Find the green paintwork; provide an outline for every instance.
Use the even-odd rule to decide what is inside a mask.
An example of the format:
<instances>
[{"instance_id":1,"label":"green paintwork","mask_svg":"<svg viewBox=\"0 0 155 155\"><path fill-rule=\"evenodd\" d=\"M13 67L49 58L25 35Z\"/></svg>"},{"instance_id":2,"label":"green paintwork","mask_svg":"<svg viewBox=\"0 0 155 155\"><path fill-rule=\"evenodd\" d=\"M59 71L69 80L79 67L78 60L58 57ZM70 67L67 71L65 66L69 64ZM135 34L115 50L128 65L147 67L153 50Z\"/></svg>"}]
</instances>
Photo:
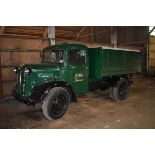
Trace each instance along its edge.
<instances>
[{"instance_id":1,"label":"green paintwork","mask_svg":"<svg viewBox=\"0 0 155 155\"><path fill-rule=\"evenodd\" d=\"M90 67L89 74L89 78L90 82L98 81L105 77L117 75L127 74L131 73L140 72L141 70L141 61L140 52L128 51L123 50L119 49L94 48L90 48L89 51L89 69Z\"/></svg>"},{"instance_id":2,"label":"green paintwork","mask_svg":"<svg viewBox=\"0 0 155 155\"><path fill-rule=\"evenodd\" d=\"M62 45L57 45L45 48L43 51L53 49L59 49L64 50L64 56L63 63L55 65L50 63L46 64L42 63L43 64L33 65L35 64L21 65L19 66L18 77L18 84L17 82L18 94L21 99L27 99L31 94L31 92L34 87L39 85L47 81L63 81L69 84L73 89L76 95L77 94L83 94L88 92L88 84L91 82L100 80L105 76L119 75L124 74L136 72L140 70L139 57L139 53L133 52L122 51L118 50L116 51L112 49L92 48L87 48L86 46L79 44L60 44ZM68 52L73 49L80 49L85 50L86 54L86 59L85 63L80 65L74 66L69 64L68 59ZM27 67L31 69L31 73L29 76L25 76L24 70Z\"/></svg>"},{"instance_id":3,"label":"green paintwork","mask_svg":"<svg viewBox=\"0 0 155 155\"><path fill-rule=\"evenodd\" d=\"M45 81L54 80L58 75L58 71L59 67L57 66L52 65L48 64L44 64L38 65L28 64L30 65L22 65L19 67L18 82L18 86L19 94L24 97L26 97L30 95L31 91L34 87L35 86L40 84ZM26 67L29 67L32 71L31 75L29 76L24 76L24 71ZM25 84L22 83L26 82L25 83Z\"/></svg>"},{"instance_id":4,"label":"green paintwork","mask_svg":"<svg viewBox=\"0 0 155 155\"><path fill-rule=\"evenodd\" d=\"M84 49L86 52L87 54L87 47L83 45L73 44L62 44L60 45L52 46L44 49L43 51L49 49L63 49L64 51L64 63L56 65L50 64L40 64L36 65L32 64L24 65L19 66L18 81L18 85L17 83L18 89L18 93L21 99L25 99L29 97L31 94L32 89L36 86L41 84L47 81L63 81L69 84L73 89L76 94L83 94L87 92L88 92L88 57L85 64L76 66L70 65L68 62L68 52L73 49ZM24 73L24 71L26 67L28 67L31 69L31 73L29 76L25 76ZM75 76L81 74L83 75L82 80L83 81L79 80L80 77Z\"/></svg>"}]
</instances>

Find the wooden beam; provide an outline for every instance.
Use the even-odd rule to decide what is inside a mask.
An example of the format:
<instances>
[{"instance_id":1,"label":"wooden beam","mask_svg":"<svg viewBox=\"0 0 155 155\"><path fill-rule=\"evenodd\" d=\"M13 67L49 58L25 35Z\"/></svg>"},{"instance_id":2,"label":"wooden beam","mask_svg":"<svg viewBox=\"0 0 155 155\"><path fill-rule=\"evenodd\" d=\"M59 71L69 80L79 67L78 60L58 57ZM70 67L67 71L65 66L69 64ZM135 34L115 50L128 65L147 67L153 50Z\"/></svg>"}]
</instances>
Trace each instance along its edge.
<instances>
[{"instance_id":1,"label":"wooden beam","mask_svg":"<svg viewBox=\"0 0 155 155\"><path fill-rule=\"evenodd\" d=\"M77 41L82 33L83 32L84 32L87 27L88 26L83 26L85 27L82 27L78 33L76 35L76 39Z\"/></svg>"},{"instance_id":2,"label":"wooden beam","mask_svg":"<svg viewBox=\"0 0 155 155\"><path fill-rule=\"evenodd\" d=\"M0 38L16 38L29 39L35 39L46 40L49 38L45 37L45 38L37 36L23 35L7 34L0 34Z\"/></svg>"},{"instance_id":3,"label":"wooden beam","mask_svg":"<svg viewBox=\"0 0 155 155\"><path fill-rule=\"evenodd\" d=\"M56 27L56 31L63 31L67 32L78 33L80 31L76 29L74 29L73 30L71 25L71 27L69 26L61 27L63 26L56 26L55 29ZM74 28L74 26L72 27Z\"/></svg>"},{"instance_id":4,"label":"wooden beam","mask_svg":"<svg viewBox=\"0 0 155 155\"><path fill-rule=\"evenodd\" d=\"M111 32L111 29L110 31L108 30L103 30L105 31L95 32L95 36L96 35L104 33ZM93 35L91 32L90 34L82 35L79 36L79 38L91 36Z\"/></svg>"},{"instance_id":5,"label":"wooden beam","mask_svg":"<svg viewBox=\"0 0 155 155\"><path fill-rule=\"evenodd\" d=\"M149 34L151 34L155 29L155 25L150 32L149 30Z\"/></svg>"},{"instance_id":6,"label":"wooden beam","mask_svg":"<svg viewBox=\"0 0 155 155\"><path fill-rule=\"evenodd\" d=\"M134 45L145 44L147 42L143 40L144 41L138 41L126 42L117 42L117 43L125 45Z\"/></svg>"},{"instance_id":7,"label":"wooden beam","mask_svg":"<svg viewBox=\"0 0 155 155\"><path fill-rule=\"evenodd\" d=\"M4 48L0 48L0 53L5 52L39 52L43 50L41 49L35 49L21 48L16 48L12 49Z\"/></svg>"},{"instance_id":8,"label":"wooden beam","mask_svg":"<svg viewBox=\"0 0 155 155\"><path fill-rule=\"evenodd\" d=\"M6 34L21 35L26 35L35 36L42 37L42 36L44 32L46 27L45 27L38 29L36 27L32 29L28 28L30 27L23 28L19 26L15 27L11 26L7 27L7 30L5 25L5 33L1 33L2 32L4 32L4 28L0 27L0 32L1 36L2 34Z\"/></svg>"},{"instance_id":9,"label":"wooden beam","mask_svg":"<svg viewBox=\"0 0 155 155\"><path fill-rule=\"evenodd\" d=\"M45 31L32 30L28 30L24 29L26 30L22 29L7 29L6 33L13 34L21 34L26 35L24 34L36 35L40 35Z\"/></svg>"},{"instance_id":10,"label":"wooden beam","mask_svg":"<svg viewBox=\"0 0 155 155\"><path fill-rule=\"evenodd\" d=\"M41 31L45 29L43 28L46 26L9 26L8 28L12 29L16 29L19 30L17 29L30 30L37 30Z\"/></svg>"}]
</instances>

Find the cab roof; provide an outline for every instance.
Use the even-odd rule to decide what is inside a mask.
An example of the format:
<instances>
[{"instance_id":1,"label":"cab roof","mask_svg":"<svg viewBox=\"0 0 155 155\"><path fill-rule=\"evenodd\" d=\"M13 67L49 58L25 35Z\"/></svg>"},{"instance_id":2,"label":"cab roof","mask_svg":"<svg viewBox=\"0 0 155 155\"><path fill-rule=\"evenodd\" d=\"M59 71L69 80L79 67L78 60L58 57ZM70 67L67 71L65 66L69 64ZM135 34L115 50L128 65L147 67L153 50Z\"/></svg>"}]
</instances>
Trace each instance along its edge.
<instances>
[{"instance_id":1,"label":"cab roof","mask_svg":"<svg viewBox=\"0 0 155 155\"><path fill-rule=\"evenodd\" d=\"M87 49L87 46L86 46L82 44L66 43L61 43L63 44L59 44L51 46L45 48L44 50L55 49L61 49L66 50L79 49Z\"/></svg>"}]
</instances>

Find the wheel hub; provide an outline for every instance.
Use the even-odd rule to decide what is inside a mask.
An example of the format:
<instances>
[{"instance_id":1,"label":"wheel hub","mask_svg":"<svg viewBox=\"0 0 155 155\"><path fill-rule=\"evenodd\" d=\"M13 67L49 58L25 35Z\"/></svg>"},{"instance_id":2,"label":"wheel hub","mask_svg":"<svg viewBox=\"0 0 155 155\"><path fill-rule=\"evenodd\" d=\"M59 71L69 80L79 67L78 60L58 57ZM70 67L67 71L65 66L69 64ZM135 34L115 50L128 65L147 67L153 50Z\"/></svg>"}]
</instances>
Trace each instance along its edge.
<instances>
[{"instance_id":1,"label":"wheel hub","mask_svg":"<svg viewBox=\"0 0 155 155\"><path fill-rule=\"evenodd\" d=\"M60 113L61 113L65 104L65 97L62 95L57 96L53 101L53 104L52 109L53 113L59 114Z\"/></svg>"}]
</instances>

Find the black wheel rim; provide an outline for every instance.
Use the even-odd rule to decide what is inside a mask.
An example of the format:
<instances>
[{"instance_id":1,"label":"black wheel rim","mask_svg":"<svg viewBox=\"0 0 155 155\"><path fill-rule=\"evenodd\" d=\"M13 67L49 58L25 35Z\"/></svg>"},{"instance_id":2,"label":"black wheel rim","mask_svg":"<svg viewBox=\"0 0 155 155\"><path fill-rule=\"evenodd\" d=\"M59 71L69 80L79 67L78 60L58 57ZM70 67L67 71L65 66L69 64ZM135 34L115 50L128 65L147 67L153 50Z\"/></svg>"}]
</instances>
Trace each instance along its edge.
<instances>
[{"instance_id":1,"label":"black wheel rim","mask_svg":"<svg viewBox=\"0 0 155 155\"><path fill-rule=\"evenodd\" d=\"M126 83L122 83L119 88L119 95L120 97L124 97L126 95L127 91L127 84Z\"/></svg>"},{"instance_id":2,"label":"black wheel rim","mask_svg":"<svg viewBox=\"0 0 155 155\"><path fill-rule=\"evenodd\" d=\"M62 94L60 95L59 95L52 100L52 105L51 110L54 115L57 115L62 114L65 108L66 104L66 97Z\"/></svg>"}]
</instances>

